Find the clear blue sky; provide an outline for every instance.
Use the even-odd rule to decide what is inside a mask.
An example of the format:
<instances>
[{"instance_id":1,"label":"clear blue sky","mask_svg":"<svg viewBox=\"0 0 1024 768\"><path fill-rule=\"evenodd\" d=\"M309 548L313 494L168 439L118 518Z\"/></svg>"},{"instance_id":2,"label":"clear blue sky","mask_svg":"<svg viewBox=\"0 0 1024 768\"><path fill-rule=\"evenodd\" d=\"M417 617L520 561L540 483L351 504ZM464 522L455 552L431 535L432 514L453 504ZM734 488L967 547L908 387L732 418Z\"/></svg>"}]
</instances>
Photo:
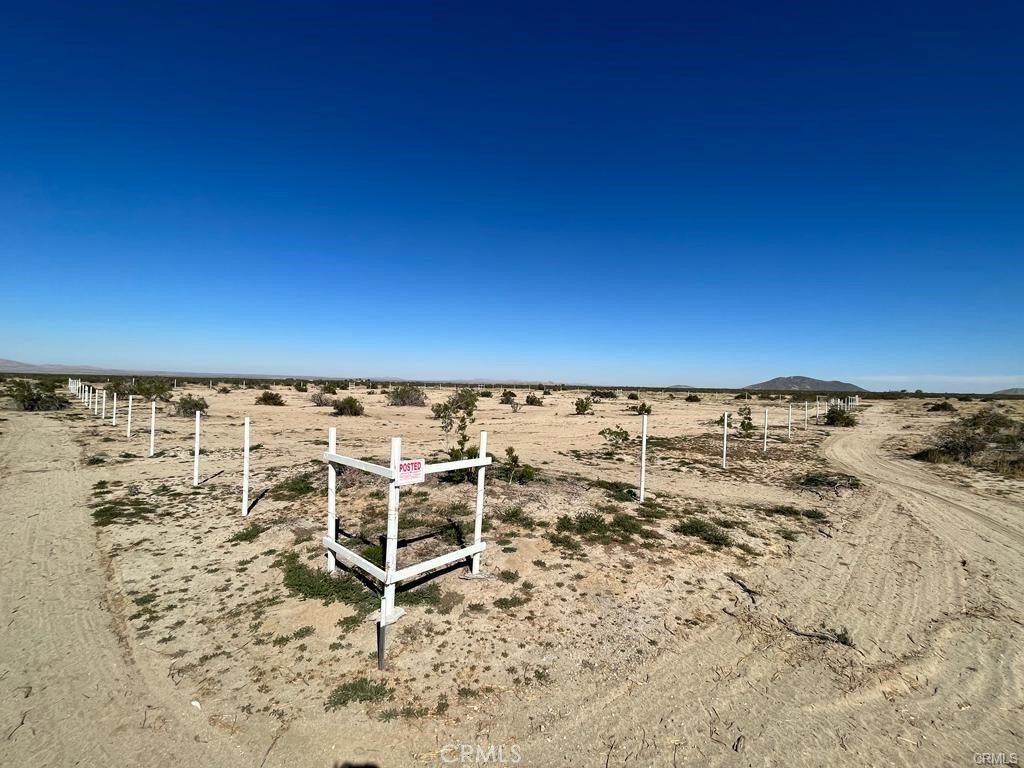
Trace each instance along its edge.
<instances>
[{"instance_id":1,"label":"clear blue sky","mask_svg":"<svg viewBox=\"0 0 1024 768\"><path fill-rule=\"evenodd\" d=\"M245 3L4 3L0 14L0 357L31 361L147 368L336 375L544 379L634 384L744 385L780 374L841 378L872 388L987 390L1024 384L1024 7L1019 3L621 3Z\"/></svg>"}]
</instances>

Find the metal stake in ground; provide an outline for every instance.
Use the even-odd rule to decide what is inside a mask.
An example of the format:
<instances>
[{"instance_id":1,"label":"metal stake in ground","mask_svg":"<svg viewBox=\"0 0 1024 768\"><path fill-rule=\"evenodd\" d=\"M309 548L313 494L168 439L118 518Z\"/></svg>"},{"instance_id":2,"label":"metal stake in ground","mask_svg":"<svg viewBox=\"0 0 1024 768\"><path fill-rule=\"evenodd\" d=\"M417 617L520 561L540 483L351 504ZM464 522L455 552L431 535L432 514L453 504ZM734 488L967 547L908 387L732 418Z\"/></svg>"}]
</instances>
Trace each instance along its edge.
<instances>
[{"instance_id":1,"label":"metal stake in ground","mask_svg":"<svg viewBox=\"0 0 1024 768\"><path fill-rule=\"evenodd\" d=\"M645 481L646 459L647 432L648 424L648 417L645 413L642 417L641 457L640 464L640 481L639 500L642 504L645 499Z\"/></svg>"},{"instance_id":2,"label":"metal stake in ground","mask_svg":"<svg viewBox=\"0 0 1024 768\"><path fill-rule=\"evenodd\" d=\"M199 482L199 469L201 417L201 412L197 410L195 416L194 458L193 465L193 486L198 486Z\"/></svg>"},{"instance_id":3,"label":"metal stake in ground","mask_svg":"<svg viewBox=\"0 0 1024 768\"><path fill-rule=\"evenodd\" d=\"M245 416L243 424L243 444L242 515L247 517L248 513L249 483L249 461L250 439L250 422L249 417ZM329 475L329 495L333 497L334 493L334 477ZM332 438L329 442L329 451L334 454L335 451ZM328 571L333 570L328 562ZM330 432L334 432L333 426ZM333 466L331 469L333 475Z\"/></svg>"},{"instance_id":4,"label":"metal stake in ground","mask_svg":"<svg viewBox=\"0 0 1024 768\"><path fill-rule=\"evenodd\" d=\"M722 457L722 468L727 469L727 443L728 421L729 414L726 411L723 415L723 434Z\"/></svg>"}]
</instances>

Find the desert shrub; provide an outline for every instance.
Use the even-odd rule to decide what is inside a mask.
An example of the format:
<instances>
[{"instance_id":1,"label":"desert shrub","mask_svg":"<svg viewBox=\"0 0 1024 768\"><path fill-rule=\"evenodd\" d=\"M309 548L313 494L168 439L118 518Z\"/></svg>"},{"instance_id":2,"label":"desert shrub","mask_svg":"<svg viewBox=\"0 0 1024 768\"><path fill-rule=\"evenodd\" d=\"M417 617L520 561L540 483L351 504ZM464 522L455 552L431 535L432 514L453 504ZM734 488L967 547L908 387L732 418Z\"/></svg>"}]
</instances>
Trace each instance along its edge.
<instances>
[{"instance_id":1,"label":"desert shrub","mask_svg":"<svg viewBox=\"0 0 1024 768\"><path fill-rule=\"evenodd\" d=\"M548 396L552 394L552 390L548 388L546 388L542 390L542 395L544 396Z\"/></svg>"},{"instance_id":2,"label":"desert shrub","mask_svg":"<svg viewBox=\"0 0 1024 768\"><path fill-rule=\"evenodd\" d=\"M964 463L1014 476L1024 475L1024 422L1011 418L991 406L970 416L962 417L943 427L934 434L932 446L915 454L914 458L935 463L952 462Z\"/></svg>"},{"instance_id":3,"label":"desert shrub","mask_svg":"<svg viewBox=\"0 0 1024 768\"><path fill-rule=\"evenodd\" d=\"M360 416L364 414L364 406L354 397L348 396L342 399L337 399L332 402L335 415L342 416Z\"/></svg>"},{"instance_id":4,"label":"desert shrub","mask_svg":"<svg viewBox=\"0 0 1024 768\"><path fill-rule=\"evenodd\" d=\"M448 435L454 430L457 436L456 442L458 449L463 450L467 447L469 440L467 431L469 424L475 421L474 415L479 393L469 388L460 388L445 400L439 403L435 403L431 408L433 417L441 421L441 427L447 443Z\"/></svg>"},{"instance_id":5,"label":"desert shrub","mask_svg":"<svg viewBox=\"0 0 1024 768\"><path fill-rule=\"evenodd\" d=\"M629 440L629 435L628 431L618 425L614 427L607 427L599 431L599 435L603 437L609 444L616 448L620 447Z\"/></svg>"},{"instance_id":6,"label":"desert shrub","mask_svg":"<svg viewBox=\"0 0 1024 768\"><path fill-rule=\"evenodd\" d=\"M328 382L321 385L319 394L321 394L325 396L330 395L336 395L338 388L333 384Z\"/></svg>"},{"instance_id":7,"label":"desert shrub","mask_svg":"<svg viewBox=\"0 0 1024 768\"><path fill-rule=\"evenodd\" d=\"M315 406L324 407L333 405L333 400L326 392L318 392L311 395L310 400Z\"/></svg>"},{"instance_id":8,"label":"desert shrub","mask_svg":"<svg viewBox=\"0 0 1024 768\"><path fill-rule=\"evenodd\" d=\"M639 400L639 395L635 392L631 392L627 394L627 399L632 400Z\"/></svg>"},{"instance_id":9,"label":"desert shrub","mask_svg":"<svg viewBox=\"0 0 1024 768\"><path fill-rule=\"evenodd\" d=\"M513 413L517 413L523 408L523 404L517 401L513 401L510 405L510 407Z\"/></svg>"},{"instance_id":10,"label":"desert shrub","mask_svg":"<svg viewBox=\"0 0 1024 768\"><path fill-rule=\"evenodd\" d=\"M798 485L808 488L826 488L837 490L842 488L851 489L861 488L861 481L856 476L836 472L832 473L815 471L806 473L797 479Z\"/></svg>"},{"instance_id":11,"label":"desert shrub","mask_svg":"<svg viewBox=\"0 0 1024 768\"><path fill-rule=\"evenodd\" d=\"M593 481L594 486L601 488L606 491L610 498L616 501L624 502L637 501L637 486L621 481L599 480Z\"/></svg>"},{"instance_id":12,"label":"desert shrub","mask_svg":"<svg viewBox=\"0 0 1024 768\"><path fill-rule=\"evenodd\" d=\"M960 402L971 402L973 401L973 397L965 395L961 396L958 396L957 399Z\"/></svg>"},{"instance_id":13,"label":"desert shrub","mask_svg":"<svg viewBox=\"0 0 1024 768\"><path fill-rule=\"evenodd\" d=\"M294 387L295 391L302 393L308 392L308 385L303 382L295 382Z\"/></svg>"},{"instance_id":14,"label":"desert shrub","mask_svg":"<svg viewBox=\"0 0 1024 768\"><path fill-rule=\"evenodd\" d=\"M948 401L943 401L932 405L927 410L930 412L956 412L956 409L954 405Z\"/></svg>"},{"instance_id":15,"label":"desert shrub","mask_svg":"<svg viewBox=\"0 0 1024 768\"><path fill-rule=\"evenodd\" d=\"M502 394L499 401L501 404L505 404L510 405L516 401L517 395L516 393L510 390L505 390Z\"/></svg>"},{"instance_id":16,"label":"desert shrub","mask_svg":"<svg viewBox=\"0 0 1024 768\"><path fill-rule=\"evenodd\" d=\"M637 405L630 406L626 409L639 415L650 415L652 412L652 406L644 402L642 402Z\"/></svg>"},{"instance_id":17,"label":"desert shrub","mask_svg":"<svg viewBox=\"0 0 1024 768\"><path fill-rule=\"evenodd\" d=\"M179 416L194 417L197 412L201 413L205 415L208 409L208 405L204 398L190 395L182 395L175 404L175 415Z\"/></svg>"},{"instance_id":18,"label":"desert shrub","mask_svg":"<svg viewBox=\"0 0 1024 768\"><path fill-rule=\"evenodd\" d=\"M117 378L112 380L104 387L111 395L115 392L121 397L133 395L148 399L170 400L171 392L171 381L159 378L148 377L146 378L136 378L134 384L131 379Z\"/></svg>"},{"instance_id":19,"label":"desert shrub","mask_svg":"<svg viewBox=\"0 0 1024 768\"><path fill-rule=\"evenodd\" d=\"M536 478L537 470L530 465L522 463L519 457L511 445L506 448L506 455L505 459L500 466L496 468L495 474L502 479L507 480L510 485L514 482L524 484L532 481Z\"/></svg>"},{"instance_id":20,"label":"desert shrub","mask_svg":"<svg viewBox=\"0 0 1024 768\"><path fill-rule=\"evenodd\" d=\"M575 400L574 405L576 415L585 415L592 412L592 407L593 401L589 396L585 398L579 398Z\"/></svg>"},{"instance_id":21,"label":"desert shrub","mask_svg":"<svg viewBox=\"0 0 1024 768\"><path fill-rule=\"evenodd\" d=\"M692 402L690 403L700 402L701 398L696 394L689 394L685 399L686 402Z\"/></svg>"},{"instance_id":22,"label":"desert shrub","mask_svg":"<svg viewBox=\"0 0 1024 768\"><path fill-rule=\"evenodd\" d=\"M695 517L691 517L675 524L672 529L674 532L684 535L696 537L715 547L728 546L733 542L727 532L712 522Z\"/></svg>"},{"instance_id":23,"label":"desert shrub","mask_svg":"<svg viewBox=\"0 0 1024 768\"><path fill-rule=\"evenodd\" d=\"M594 399L617 399L617 393L613 390L592 390L590 397Z\"/></svg>"},{"instance_id":24,"label":"desert shrub","mask_svg":"<svg viewBox=\"0 0 1024 768\"><path fill-rule=\"evenodd\" d=\"M389 404L393 406L426 406L426 394L422 388L411 384L402 384L388 391L387 396Z\"/></svg>"},{"instance_id":25,"label":"desert shrub","mask_svg":"<svg viewBox=\"0 0 1024 768\"><path fill-rule=\"evenodd\" d=\"M35 382L24 380L14 379L7 386L7 393L23 411L44 411L59 410L67 408L71 402L56 392L56 382Z\"/></svg>"},{"instance_id":26,"label":"desert shrub","mask_svg":"<svg viewBox=\"0 0 1024 768\"><path fill-rule=\"evenodd\" d=\"M231 391L230 387L226 386L221 386L216 390L220 394L229 394Z\"/></svg>"},{"instance_id":27,"label":"desert shrub","mask_svg":"<svg viewBox=\"0 0 1024 768\"><path fill-rule=\"evenodd\" d=\"M273 500L291 501L313 492L316 489L313 483L311 474L307 472L292 477L278 483L270 489L270 495Z\"/></svg>"},{"instance_id":28,"label":"desert shrub","mask_svg":"<svg viewBox=\"0 0 1024 768\"><path fill-rule=\"evenodd\" d=\"M256 398L255 403L258 405L263 405L282 406L285 404L282 396L278 393L273 392L269 390L265 390Z\"/></svg>"},{"instance_id":29,"label":"desert shrub","mask_svg":"<svg viewBox=\"0 0 1024 768\"><path fill-rule=\"evenodd\" d=\"M854 427L857 423L857 417L851 412L843 410L834 406L828 409L825 419L825 423L830 426L843 427Z\"/></svg>"},{"instance_id":30,"label":"desert shrub","mask_svg":"<svg viewBox=\"0 0 1024 768\"><path fill-rule=\"evenodd\" d=\"M526 396L525 403L528 406L543 406L543 402L542 398L531 393Z\"/></svg>"},{"instance_id":31,"label":"desert shrub","mask_svg":"<svg viewBox=\"0 0 1024 768\"><path fill-rule=\"evenodd\" d=\"M743 435L748 436L754 431L755 427L752 418L751 407L748 405L738 407L738 414L740 417L739 428Z\"/></svg>"},{"instance_id":32,"label":"desert shrub","mask_svg":"<svg viewBox=\"0 0 1024 768\"><path fill-rule=\"evenodd\" d=\"M493 391L485 389L478 392L479 397L489 398L493 397Z\"/></svg>"}]
</instances>

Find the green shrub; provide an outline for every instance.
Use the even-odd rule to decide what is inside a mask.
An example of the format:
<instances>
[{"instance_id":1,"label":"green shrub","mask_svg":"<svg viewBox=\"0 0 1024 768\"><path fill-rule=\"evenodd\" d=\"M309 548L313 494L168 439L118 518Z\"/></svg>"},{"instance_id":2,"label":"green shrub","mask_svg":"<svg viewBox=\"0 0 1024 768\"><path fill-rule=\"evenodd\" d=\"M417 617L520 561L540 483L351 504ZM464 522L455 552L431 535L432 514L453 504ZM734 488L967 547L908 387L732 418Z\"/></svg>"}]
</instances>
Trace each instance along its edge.
<instances>
[{"instance_id":1,"label":"green shrub","mask_svg":"<svg viewBox=\"0 0 1024 768\"><path fill-rule=\"evenodd\" d=\"M953 404L947 401L943 401L932 405L927 410L930 412L955 412L957 410Z\"/></svg>"},{"instance_id":2,"label":"green shrub","mask_svg":"<svg viewBox=\"0 0 1024 768\"><path fill-rule=\"evenodd\" d=\"M861 482L858 477L842 473L810 472L802 476L798 480L798 484L804 487L813 488L828 488L836 490L841 488L852 489L856 489L861 487Z\"/></svg>"},{"instance_id":3,"label":"green shrub","mask_svg":"<svg viewBox=\"0 0 1024 768\"><path fill-rule=\"evenodd\" d=\"M283 406L285 404L282 396L278 393L273 392L269 390L265 390L256 398L255 403L259 405Z\"/></svg>"},{"instance_id":4,"label":"green shrub","mask_svg":"<svg viewBox=\"0 0 1024 768\"><path fill-rule=\"evenodd\" d=\"M612 447L618 449L629 440L629 435L628 431L618 425L614 427L607 427L599 431L599 435L603 437Z\"/></svg>"},{"instance_id":5,"label":"green shrub","mask_svg":"<svg viewBox=\"0 0 1024 768\"><path fill-rule=\"evenodd\" d=\"M334 414L340 416L360 416L364 414L364 407L354 396L348 396L347 397L333 401Z\"/></svg>"},{"instance_id":6,"label":"green shrub","mask_svg":"<svg viewBox=\"0 0 1024 768\"><path fill-rule=\"evenodd\" d=\"M514 403L517 397L516 393L510 390L505 390L502 394L499 401L502 404L510 405Z\"/></svg>"},{"instance_id":7,"label":"green shrub","mask_svg":"<svg viewBox=\"0 0 1024 768\"><path fill-rule=\"evenodd\" d=\"M489 398L493 397L493 391L485 389L478 392L479 397Z\"/></svg>"},{"instance_id":8,"label":"green shrub","mask_svg":"<svg viewBox=\"0 0 1024 768\"><path fill-rule=\"evenodd\" d=\"M531 393L526 396L525 403L528 406L543 406L543 399Z\"/></svg>"},{"instance_id":9,"label":"green shrub","mask_svg":"<svg viewBox=\"0 0 1024 768\"><path fill-rule=\"evenodd\" d=\"M697 394L691 393L685 399L686 402L692 402L690 403L700 402L701 398Z\"/></svg>"},{"instance_id":10,"label":"green shrub","mask_svg":"<svg viewBox=\"0 0 1024 768\"><path fill-rule=\"evenodd\" d=\"M592 407L593 401L589 396L585 398L579 398L575 400L574 405L576 415L585 415L592 412Z\"/></svg>"},{"instance_id":11,"label":"green shrub","mask_svg":"<svg viewBox=\"0 0 1024 768\"><path fill-rule=\"evenodd\" d=\"M17 379L11 381L7 386L7 393L23 411L45 411L60 410L68 407L72 403L64 397L56 392L56 382L34 382Z\"/></svg>"},{"instance_id":12,"label":"green shrub","mask_svg":"<svg viewBox=\"0 0 1024 768\"><path fill-rule=\"evenodd\" d=\"M311 395L310 400L316 406L321 407L325 407L333 405L334 399L324 392L318 392Z\"/></svg>"},{"instance_id":13,"label":"green shrub","mask_svg":"<svg viewBox=\"0 0 1024 768\"><path fill-rule=\"evenodd\" d=\"M596 400L599 399L617 399L617 393L613 390L592 390L590 397Z\"/></svg>"},{"instance_id":14,"label":"green shrub","mask_svg":"<svg viewBox=\"0 0 1024 768\"><path fill-rule=\"evenodd\" d=\"M752 418L751 407L748 405L738 407L738 414L740 418L739 428L744 435L748 436L754 431L755 427Z\"/></svg>"},{"instance_id":15,"label":"green shrub","mask_svg":"<svg viewBox=\"0 0 1024 768\"><path fill-rule=\"evenodd\" d=\"M325 396L332 395L337 395L338 387L331 383L328 382L323 384L320 388L320 393ZM342 388L347 389L347 385Z\"/></svg>"},{"instance_id":16,"label":"green shrub","mask_svg":"<svg viewBox=\"0 0 1024 768\"><path fill-rule=\"evenodd\" d=\"M303 382L295 382L294 387L295 391L302 393L308 393L308 385Z\"/></svg>"},{"instance_id":17,"label":"green shrub","mask_svg":"<svg viewBox=\"0 0 1024 768\"><path fill-rule=\"evenodd\" d=\"M728 546L733 542L727 532L713 523L696 517L691 517L675 524L672 529L676 533L699 538L715 547Z\"/></svg>"},{"instance_id":18,"label":"green shrub","mask_svg":"<svg viewBox=\"0 0 1024 768\"><path fill-rule=\"evenodd\" d=\"M270 493L271 499L288 501L297 499L314 491L315 487L312 481L312 474L307 472L287 479L280 482L271 488Z\"/></svg>"},{"instance_id":19,"label":"green shrub","mask_svg":"<svg viewBox=\"0 0 1024 768\"><path fill-rule=\"evenodd\" d=\"M197 412L205 415L208 409L208 405L204 398L188 395L184 395L178 399L175 405L175 415L189 417L194 417Z\"/></svg>"},{"instance_id":20,"label":"green shrub","mask_svg":"<svg viewBox=\"0 0 1024 768\"><path fill-rule=\"evenodd\" d=\"M851 412L840 409L839 407L833 406L826 412L825 423L830 426L843 427L854 427L857 423L856 415Z\"/></svg>"},{"instance_id":21,"label":"green shrub","mask_svg":"<svg viewBox=\"0 0 1024 768\"><path fill-rule=\"evenodd\" d=\"M262 533L269 529L269 526L264 526L257 523L251 523L250 525L229 537L228 542L249 542L255 540Z\"/></svg>"},{"instance_id":22,"label":"green shrub","mask_svg":"<svg viewBox=\"0 0 1024 768\"><path fill-rule=\"evenodd\" d=\"M338 686L331 692L325 705L325 711L333 711L348 705L353 702L363 703L380 701L390 698L393 692L383 681L374 682L364 677L361 677Z\"/></svg>"},{"instance_id":23,"label":"green shrub","mask_svg":"<svg viewBox=\"0 0 1024 768\"><path fill-rule=\"evenodd\" d=\"M642 401L639 405L628 406L628 410L636 413L639 415L650 415L652 412L652 406Z\"/></svg>"},{"instance_id":24,"label":"green shrub","mask_svg":"<svg viewBox=\"0 0 1024 768\"><path fill-rule=\"evenodd\" d=\"M495 476L508 481L510 485L514 482L524 484L532 481L536 478L537 470L533 467L527 464L522 464L520 459L511 445L506 448L506 457L500 466L495 468L494 472Z\"/></svg>"},{"instance_id":25,"label":"green shrub","mask_svg":"<svg viewBox=\"0 0 1024 768\"><path fill-rule=\"evenodd\" d=\"M627 394L627 399L632 400L639 400L639 395L635 392L631 392Z\"/></svg>"},{"instance_id":26,"label":"green shrub","mask_svg":"<svg viewBox=\"0 0 1024 768\"><path fill-rule=\"evenodd\" d=\"M387 394L389 404L393 406L415 406L420 407L426 405L426 394L422 388L411 384L402 384L390 390Z\"/></svg>"}]
</instances>

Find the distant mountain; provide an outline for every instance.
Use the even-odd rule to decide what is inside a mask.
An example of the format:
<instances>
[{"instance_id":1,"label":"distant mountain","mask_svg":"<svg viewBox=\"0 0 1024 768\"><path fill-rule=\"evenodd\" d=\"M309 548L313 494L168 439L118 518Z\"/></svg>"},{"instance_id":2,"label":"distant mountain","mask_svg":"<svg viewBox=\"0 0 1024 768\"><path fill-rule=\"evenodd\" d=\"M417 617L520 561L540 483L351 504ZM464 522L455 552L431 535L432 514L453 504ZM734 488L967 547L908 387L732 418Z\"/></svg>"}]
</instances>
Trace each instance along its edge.
<instances>
[{"instance_id":1,"label":"distant mountain","mask_svg":"<svg viewBox=\"0 0 1024 768\"><path fill-rule=\"evenodd\" d=\"M690 385L687 385L678 384L674 385L670 385L669 388L672 389L694 389L694 387Z\"/></svg>"},{"instance_id":2,"label":"distant mountain","mask_svg":"<svg viewBox=\"0 0 1024 768\"><path fill-rule=\"evenodd\" d=\"M7 373L74 373L78 372L87 373L100 373L102 369L90 366L69 366L49 363L35 364L6 359L0 359L0 372Z\"/></svg>"},{"instance_id":3,"label":"distant mountain","mask_svg":"<svg viewBox=\"0 0 1024 768\"><path fill-rule=\"evenodd\" d=\"M786 377L777 377L760 383L747 386L743 389L778 391L787 391L791 390L800 391L847 392L866 392L867 390L852 384L835 380L829 381L802 376L790 376Z\"/></svg>"},{"instance_id":4,"label":"distant mountain","mask_svg":"<svg viewBox=\"0 0 1024 768\"><path fill-rule=\"evenodd\" d=\"M1014 387L993 392L992 395L1024 395L1024 387Z\"/></svg>"}]
</instances>

